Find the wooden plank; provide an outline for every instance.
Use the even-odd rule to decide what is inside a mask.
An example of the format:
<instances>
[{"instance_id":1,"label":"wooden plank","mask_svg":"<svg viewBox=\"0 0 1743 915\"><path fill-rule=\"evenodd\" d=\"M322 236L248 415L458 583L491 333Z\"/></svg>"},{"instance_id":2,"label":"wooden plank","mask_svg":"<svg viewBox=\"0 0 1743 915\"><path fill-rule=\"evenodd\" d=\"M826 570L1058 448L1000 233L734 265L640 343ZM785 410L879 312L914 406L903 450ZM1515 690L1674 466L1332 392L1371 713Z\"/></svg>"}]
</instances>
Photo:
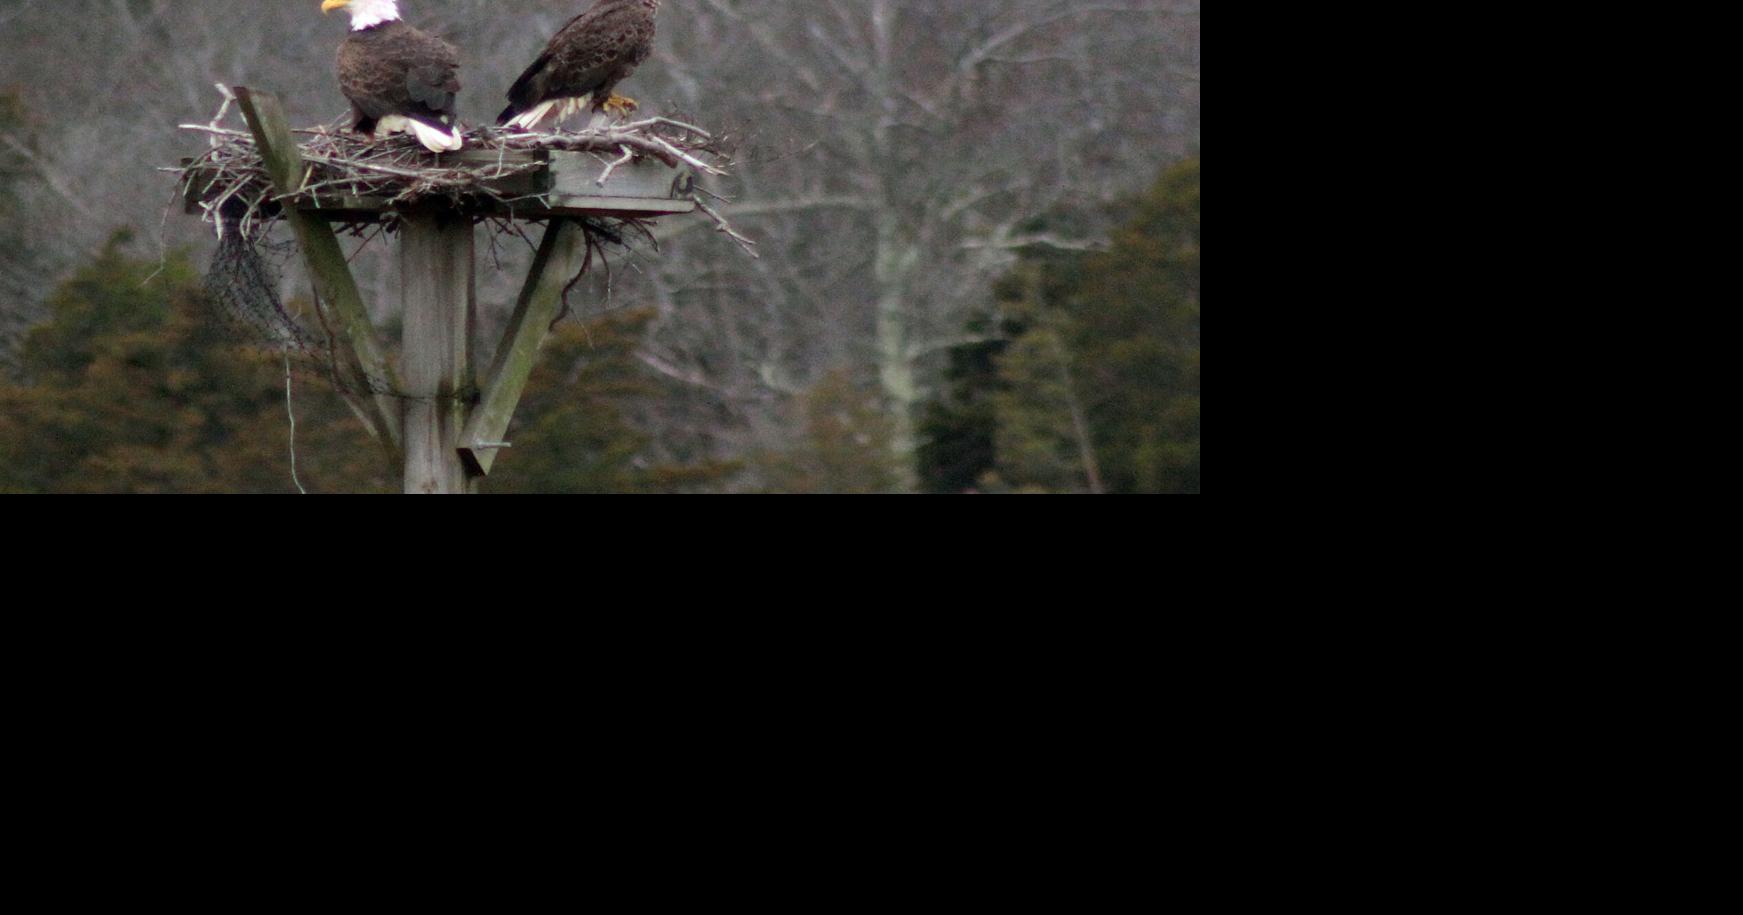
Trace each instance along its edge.
<instances>
[{"instance_id":1,"label":"wooden plank","mask_svg":"<svg viewBox=\"0 0 1743 915\"><path fill-rule=\"evenodd\" d=\"M292 227L319 296L338 316L354 375L373 396L363 398L370 430L393 455L400 447L402 429L399 405L388 392L374 393L379 386L397 391L399 382L376 339L366 308L337 237L324 221L289 209L285 219ZM280 193L291 193L301 184L303 162L280 103L273 94L236 87L237 98L270 175Z\"/></svg>"},{"instance_id":2,"label":"wooden plank","mask_svg":"<svg viewBox=\"0 0 1743 915\"><path fill-rule=\"evenodd\" d=\"M405 492L409 494L460 494L476 492L476 477L467 470L458 448L468 400L476 392L470 350L476 319L474 227L469 217L448 211L428 211L406 215L401 230L401 280L404 297L403 359L405 387Z\"/></svg>"},{"instance_id":3,"label":"wooden plank","mask_svg":"<svg viewBox=\"0 0 1743 915\"><path fill-rule=\"evenodd\" d=\"M599 181L617 156L602 157L597 153L551 152L549 170L551 182L550 192L553 198L597 197L619 199L673 199L681 197L678 189L688 186L689 169L674 169L655 159L644 158L616 167L602 185Z\"/></svg>"},{"instance_id":4,"label":"wooden plank","mask_svg":"<svg viewBox=\"0 0 1743 915\"><path fill-rule=\"evenodd\" d=\"M647 217L690 213L696 210L695 202L688 200L668 200L592 197L570 197L554 196L549 198L547 206L533 210L516 209L517 214L528 218L543 218L549 216Z\"/></svg>"},{"instance_id":5,"label":"wooden plank","mask_svg":"<svg viewBox=\"0 0 1743 915\"><path fill-rule=\"evenodd\" d=\"M469 166L485 164L500 164L512 166L536 162L548 162L551 154L546 150L489 149L485 148L469 147L457 153L449 154L445 162L458 162Z\"/></svg>"},{"instance_id":6,"label":"wooden plank","mask_svg":"<svg viewBox=\"0 0 1743 915\"><path fill-rule=\"evenodd\" d=\"M299 211L310 216L331 220L379 219L384 214L392 211L391 198L383 197L337 196L321 196L317 203L303 203L298 206Z\"/></svg>"},{"instance_id":7,"label":"wooden plank","mask_svg":"<svg viewBox=\"0 0 1743 915\"><path fill-rule=\"evenodd\" d=\"M551 324L560 311L564 289L581 266L585 236L580 227L565 219L554 219L549 225L526 280L502 342L495 355L479 404L474 410L471 419L461 436L461 452L475 473L488 476L497 457Z\"/></svg>"},{"instance_id":8,"label":"wooden plank","mask_svg":"<svg viewBox=\"0 0 1743 915\"><path fill-rule=\"evenodd\" d=\"M695 203L690 200L638 199L594 197L557 197L541 201L520 201L511 208L498 205L478 209L468 208L463 212L483 213L522 220L542 221L558 217L632 217L643 218L695 212ZM385 198L323 198L321 207L306 205L298 211L309 217L330 222L353 223L370 223L379 221L394 209Z\"/></svg>"},{"instance_id":9,"label":"wooden plank","mask_svg":"<svg viewBox=\"0 0 1743 915\"><path fill-rule=\"evenodd\" d=\"M505 170L520 166L537 164L541 167L493 178L487 178L484 182L485 187L505 197L520 197L542 194L551 190L551 178L548 168L542 166L549 161L549 152L542 150L532 151L472 149L442 157L445 164L457 164L493 175L498 165Z\"/></svg>"}]
</instances>

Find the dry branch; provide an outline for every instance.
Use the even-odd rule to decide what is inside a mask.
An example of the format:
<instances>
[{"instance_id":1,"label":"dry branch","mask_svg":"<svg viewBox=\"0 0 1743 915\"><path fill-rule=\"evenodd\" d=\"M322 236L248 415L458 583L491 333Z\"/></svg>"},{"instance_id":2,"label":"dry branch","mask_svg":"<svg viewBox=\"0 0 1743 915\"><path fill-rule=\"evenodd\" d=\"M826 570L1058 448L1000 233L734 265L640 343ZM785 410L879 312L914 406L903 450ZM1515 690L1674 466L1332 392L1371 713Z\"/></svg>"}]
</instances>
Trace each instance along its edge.
<instances>
[{"instance_id":1,"label":"dry branch","mask_svg":"<svg viewBox=\"0 0 1743 915\"><path fill-rule=\"evenodd\" d=\"M296 130L306 171L295 193L278 194L249 132L220 127L218 118L207 124L183 124L180 128L206 135L211 148L179 169L164 169L179 173L184 195L199 201L206 220L221 234L230 226L240 226L246 234L258 230L276 214L276 206L320 207L337 198L372 199L397 207L428 201L444 201L457 206L501 210L539 197L504 180L537 172L545 163L511 160L508 154L544 151L588 152L615 157L600 180L601 185L616 169L640 158L653 158L674 169L687 166L703 174L723 176L731 162L718 139L698 127L661 117L572 131L525 133L479 128L466 133L467 158L430 153L409 135L376 140L329 127ZM495 159L477 153L499 152Z\"/></svg>"}]
</instances>

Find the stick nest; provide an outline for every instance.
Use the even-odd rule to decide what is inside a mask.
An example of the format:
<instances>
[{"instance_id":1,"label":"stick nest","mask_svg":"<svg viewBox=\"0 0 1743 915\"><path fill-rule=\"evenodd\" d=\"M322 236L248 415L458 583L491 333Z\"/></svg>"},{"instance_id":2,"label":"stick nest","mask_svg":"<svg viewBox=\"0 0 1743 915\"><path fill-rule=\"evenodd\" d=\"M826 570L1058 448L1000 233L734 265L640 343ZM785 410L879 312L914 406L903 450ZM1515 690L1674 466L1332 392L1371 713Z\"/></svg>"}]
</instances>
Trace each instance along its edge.
<instances>
[{"instance_id":1,"label":"stick nest","mask_svg":"<svg viewBox=\"0 0 1743 915\"><path fill-rule=\"evenodd\" d=\"M210 136L210 149L177 170L184 199L198 200L205 220L221 234L229 224L249 235L276 216L283 205L300 206L340 197L384 198L394 207L429 201L445 201L458 206L506 207L538 200L538 195L513 190L513 177L543 168L543 163L480 159L480 151L501 153L546 150L596 153L610 170L639 158L652 157L675 169L688 166L705 175L724 175L731 160L721 140L697 127L661 117L579 130L530 133L477 128L464 133L467 160L431 153L408 134L377 140L329 126L295 131L305 170L297 191L279 194L251 133L212 125L181 125Z\"/></svg>"}]
</instances>

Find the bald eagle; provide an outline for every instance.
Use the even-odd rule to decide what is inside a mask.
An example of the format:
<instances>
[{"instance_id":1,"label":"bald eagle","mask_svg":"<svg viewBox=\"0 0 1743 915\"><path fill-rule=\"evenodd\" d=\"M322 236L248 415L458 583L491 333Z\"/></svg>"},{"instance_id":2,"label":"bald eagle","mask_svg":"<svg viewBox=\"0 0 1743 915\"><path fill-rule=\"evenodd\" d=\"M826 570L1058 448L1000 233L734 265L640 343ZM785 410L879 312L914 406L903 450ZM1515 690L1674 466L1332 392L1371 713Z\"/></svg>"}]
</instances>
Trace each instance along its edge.
<instances>
[{"instance_id":1,"label":"bald eagle","mask_svg":"<svg viewBox=\"0 0 1743 915\"><path fill-rule=\"evenodd\" d=\"M397 0L324 0L322 13L344 8L352 19L351 33L338 50L338 70L341 89L352 105L355 131L374 136L411 131L432 152L452 152L463 148L462 130L457 124L455 101L461 87L457 77L459 51L451 44L401 21Z\"/></svg>"},{"instance_id":2,"label":"bald eagle","mask_svg":"<svg viewBox=\"0 0 1743 915\"><path fill-rule=\"evenodd\" d=\"M633 100L614 95L613 89L651 55L660 0L600 0L561 29L508 93L510 104L497 123L531 131L553 114L557 124L590 104L594 111L629 111L638 107Z\"/></svg>"}]
</instances>

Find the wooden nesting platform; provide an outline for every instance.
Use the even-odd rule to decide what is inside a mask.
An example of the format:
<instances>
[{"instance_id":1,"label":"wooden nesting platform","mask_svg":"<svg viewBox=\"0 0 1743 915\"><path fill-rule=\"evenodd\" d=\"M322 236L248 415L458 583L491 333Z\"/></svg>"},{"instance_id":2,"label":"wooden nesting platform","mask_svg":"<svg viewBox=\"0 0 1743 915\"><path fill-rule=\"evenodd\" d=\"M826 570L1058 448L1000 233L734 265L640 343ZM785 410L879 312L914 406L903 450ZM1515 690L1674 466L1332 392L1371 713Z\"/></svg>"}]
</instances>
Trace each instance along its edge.
<instances>
[{"instance_id":1,"label":"wooden nesting platform","mask_svg":"<svg viewBox=\"0 0 1743 915\"><path fill-rule=\"evenodd\" d=\"M505 177L481 181L481 185L503 200L481 195L470 200L467 208L472 214L541 220L557 217L652 217L695 212L696 204L690 197L695 177L691 168L674 169L647 157L612 168L599 154L553 150L501 150L477 149L439 156L441 164L492 171L513 171ZM364 223L379 221L388 213L418 204L395 204L389 196L366 197L316 194L296 207L304 213L335 222ZM202 205L218 198L222 190L211 188L196 172L187 185L185 208L188 214L201 214ZM277 215L269 208L265 215Z\"/></svg>"},{"instance_id":2,"label":"wooden nesting platform","mask_svg":"<svg viewBox=\"0 0 1743 915\"><path fill-rule=\"evenodd\" d=\"M544 341L562 308L564 292L587 260L587 217L647 218L694 212L693 172L653 158L603 157L589 152L472 150L441 157L438 164L478 165L480 174L508 173L480 192L468 175L469 192L395 204L394 198L310 194L313 162L305 160L276 96L239 87L234 91L270 182L265 199L297 200L293 208L269 202L261 215L282 216L294 232L316 294L337 326L335 340L341 371L366 392L346 398L393 460L403 462L407 493L475 493L502 451L513 446L504 439ZM475 222L483 216L546 221L545 232L506 329L482 375L484 349L476 338ZM332 224L380 221L391 213L399 219L403 343L397 367L377 333ZM187 181L189 213L201 213L224 194L220 181L197 179Z\"/></svg>"},{"instance_id":3,"label":"wooden nesting platform","mask_svg":"<svg viewBox=\"0 0 1743 915\"><path fill-rule=\"evenodd\" d=\"M642 159L616 167L602 183L600 179L611 165L593 153L544 150L524 151L479 149L440 156L442 163L493 170L512 170L516 173L480 183L506 200L480 196L467 207L475 214L539 220L555 217L647 217L691 213L697 208L692 198L694 174L689 168L673 169L656 160ZM387 213L417 205L395 205L388 196L366 197L317 194L296 208L307 214L334 222L377 222ZM201 203L215 200L221 192L211 189L202 196L201 189L207 182L199 180L189 181L185 202L188 214L202 213ZM529 171L515 168L535 164Z\"/></svg>"}]
</instances>

